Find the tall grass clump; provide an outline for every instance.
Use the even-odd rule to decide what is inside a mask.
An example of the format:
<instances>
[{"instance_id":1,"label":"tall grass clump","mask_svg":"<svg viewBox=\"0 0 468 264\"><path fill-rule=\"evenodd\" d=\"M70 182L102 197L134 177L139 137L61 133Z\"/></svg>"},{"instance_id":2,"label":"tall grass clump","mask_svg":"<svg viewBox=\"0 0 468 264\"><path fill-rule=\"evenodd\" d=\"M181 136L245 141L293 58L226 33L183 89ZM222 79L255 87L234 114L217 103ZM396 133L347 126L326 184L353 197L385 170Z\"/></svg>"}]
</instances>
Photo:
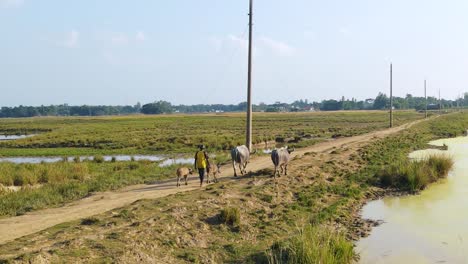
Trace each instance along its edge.
<instances>
[{"instance_id":1,"label":"tall grass clump","mask_svg":"<svg viewBox=\"0 0 468 264\"><path fill-rule=\"evenodd\" d=\"M267 253L268 262L271 264L316 264L351 263L354 257L353 246L351 242L347 241L344 235L328 228L313 226L308 226L302 230L299 235L295 236L284 242L279 243L275 243Z\"/></svg>"},{"instance_id":2,"label":"tall grass clump","mask_svg":"<svg viewBox=\"0 0 468 264\"><path fill-rule=\"evenodd\" d=\"M425 189L430 184L442 178L446 178L449 172L452 168L454 164L453 159L450 157L442 155L443 156L431 156L426 159L418 161L412 161L406 160L386 167L376 174L380 180L381 185L384 187L390 187L408 191L416 192Z\"/></svg>"},{"instance_id":3,"label":"tall grass clump","mask_svg":"<svg viewBox=\"0 0 468 264\"><path fill-rule=\"evenodd\" d=\"M101 155L96 155L95 157L94 155L93 161L96 163L103 163L105 160L103 156Z\"/></svg>"},{"instance_id":4,"label":"tall grass clump","mask_svg":"<svg viewBox=\"0 0 468 264\"><path fill-rule=\"evenodd\" d=\"M221 222L227 225L232 226L238 226L240 223L240 211L238 208L228 207L222 210L221 209L220 217L219 217Z\"/></svg>"},{"instance_id":5,"label":"tall grass clump","mask_svg":"<svg viewBox=\"0 0 468 264\"><path fill-rule=\"evenodd\" d=\"M433 155L432 157L431 155L427 161L428 165L435 171L439 173L442 177L446 177L451 169L453 168L454 164L454 163L453 159L447 156L439 156Z\"/></svg>"}]
</instances>

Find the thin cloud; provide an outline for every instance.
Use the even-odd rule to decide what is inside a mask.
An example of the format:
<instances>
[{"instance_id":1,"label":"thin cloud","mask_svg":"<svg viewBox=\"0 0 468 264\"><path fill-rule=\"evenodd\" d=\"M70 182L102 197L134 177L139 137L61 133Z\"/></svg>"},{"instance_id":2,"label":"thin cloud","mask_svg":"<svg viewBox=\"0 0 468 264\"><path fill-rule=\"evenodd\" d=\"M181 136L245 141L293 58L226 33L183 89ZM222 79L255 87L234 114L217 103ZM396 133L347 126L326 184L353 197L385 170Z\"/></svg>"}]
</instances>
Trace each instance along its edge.
<instances>
[{"instance_id":1,"label":"thin cloud","mask_svg":"<svg viewBox=\"0 0 468 264\"><path fill-rule=\"evenodd\" d=\"M67 34L66 39L63 41L58 43L59 45L67 48L75 48L79 46L79 42L80 34L78 31L73 30L68 33Z\"/></svg>"},{"instance_id":2,"label":"thin cloud","mask_svg":"<svg viewBox=\"0 0 468 264\"><path fill-rule=\"evenodd\" d=\"M295 54L296 50L295 48L291 46L284 42L279 41L263 36L259 39L261 43L267 47L273 52L279 55L284 56L291 56Z\"/></svg>"},{"instance_id":3,"label":"thin cloud","mask_svg":"<svg viewBox=\"0 0 468 264\"><path fill-rule=\"evenodd\" d=\"M231 34L227 37L230 42L240 47L245 50L249 49L248 48L248 40L244 38Z\"/></svg>"},{"instance_id":4,"label":"thin cloud","mask_svg":"<svg viewBox=\"0 0 468 264\"><path fill-rule=\"evenodd\" d=\"M303 35L305 39L315 39L316 37L316 33L310 30L307 30L303 32Z\"/></svg>"},{"instance_id":5,"label":"thin cloud","mask_svg":"<svg viewBox=\"0 0 468 264\"><path fill-rule=\"evenodd\" d=\"M140 42L144 42L146 39L147 38L146 35L143 31L138 31L136 35L136 41Z\"/></svg>"},{"instance_id":6,"label":"thin cloud","mask_svg":"<svg viewBox=\"0 0 468 264\"><path fill-rule=\"evenodd\" d=\"M339 29L339 33L344 36L347 37L353 36L352 35L352 33L350 29L346 27L343 27Z\"/></svg>"},{"instance_id":7,"label":"thin cloud","mask_svg":"<svg viewBox=\"0 0 468 264\"><path fill-rule=\"evenodd\" d=\"M103 53L103 57L107 63L108 63L115 66L115 65L119 65L123 63L121 61L113 52L109 51L104 51Z\"/></svg>"},{"instance_id":8,"label":"thin cloud","mask_svg":"<svg viewBox=\"0 0 468 264\"><path fill-rule=\"evenodd\" d=\"M111 43L114 45L120 46L124 46L128 44L129 43L129 39L127 35L122 33L120 33L113 35L111 38Z\"/></svg>"},{"instance_id":9,"label":"thin cloud","mask_svg":"<svg viewBox=\"0 0 468 264\"><path fill-rule=\"evenodd\" d=\"M282 56L291 56L296 53L296 49L284 42L275 40L266 36L262 36L257 39L254 39L254 47L253 51L255 55L259 55L265 51L268 51L274 54ZM246 51L248 50L248 39L242 36L238 36L233 34L230 34L225 37L221 38L217 37L212 37L209 39L211 44L214 48L216 52L220 52L226 48L232 47Z\"/></svg>"},{"instance_id":10,"label":"thin cloud","mask_svg":"<svg viewBox=\"0 0 468 264\"><path fill-rule=\"evenodd\" d=\"M209 40L211 45L212 45L217 53L221 52L223 46L223 42L224 42L222 38L216 37L211 37Z\"/></svg>"},{"instance_id":11,"label":"thin cloud","mask_svg":"<svg viewBox=\"0 0 468 264\"><path fill-rule=\"evenodd\" d=\"M20 7L24 4L24 0L0 0L0 8L16 8Z\"/></svg>"}]
</instances>

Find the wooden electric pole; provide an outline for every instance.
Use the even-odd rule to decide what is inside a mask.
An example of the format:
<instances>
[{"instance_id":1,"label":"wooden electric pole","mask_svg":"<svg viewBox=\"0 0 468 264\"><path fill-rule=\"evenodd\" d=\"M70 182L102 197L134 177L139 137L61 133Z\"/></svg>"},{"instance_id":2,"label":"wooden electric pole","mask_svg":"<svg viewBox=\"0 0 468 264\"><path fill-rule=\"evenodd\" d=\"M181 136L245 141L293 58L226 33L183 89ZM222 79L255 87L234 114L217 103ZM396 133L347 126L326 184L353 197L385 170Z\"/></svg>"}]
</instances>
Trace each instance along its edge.
<instances>
[{"instance_id":1,"label":"wooden electric pole","mask_svg":"<svg viewBox=\"0 0 468 264\"><path fill-rule=\"evenodd\" d=\"M253 25L253 0L250 0L249 9L249 37L248 60L248 73L247 106L247 117L246 140L246 145L251 152L252 149L252 103L251 99L252 81L252 39L253 31L252 33Z\"/></svg>"},{"instance_id":2,"label":"wooden electric pole","mask_svg":"<svg viewBox=\"0 0 468 264\"><path fill-rule=\"evenodd\" d=\"M394 127L393 126L393 67L391 63L390 65L390 128Z\"/></svg>"},{"instance_id":3,"label":"wooden electric pole","mask_svg":"<svg viewBox=\"0 0 468 264\"><path fill-rule=\"evenodd\" d=\"M428 118L428 109L427 94L427 82L428 81L424 80L424 87L425 103L425 118Z\"/></svg>"},{"instance_id":4,"label":"wooden electric pole","mask_svg":"<svg viewBox=\"0 0 468 264\"><path fill-rule=\"evenodd\" d=\"M442 110L441 94L440 89L439 88L439 116L441 114Z\"/></svg>"}]
</instances>

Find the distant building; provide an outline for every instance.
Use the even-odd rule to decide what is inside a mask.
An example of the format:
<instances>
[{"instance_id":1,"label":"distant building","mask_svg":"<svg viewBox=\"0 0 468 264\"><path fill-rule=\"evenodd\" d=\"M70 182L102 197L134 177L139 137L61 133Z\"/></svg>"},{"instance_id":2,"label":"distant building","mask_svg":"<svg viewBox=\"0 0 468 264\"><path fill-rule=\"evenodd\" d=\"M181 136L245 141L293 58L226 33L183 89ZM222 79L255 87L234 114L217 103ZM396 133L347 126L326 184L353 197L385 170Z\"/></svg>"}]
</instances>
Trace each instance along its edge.
<instances>
[{"instance_id":1,"label":"distant building","mask_svg":"<svg viewBox=\"0 0 468 264\"><path fill-rule=\"evenodd\" d=\"M363 105L364 109L369 109L373 108L375 100L375 99L370 98L365 100Z\"/></svg>"},{"instance_id":2,"label":"distant building","mask_svg":"<svg viewBox=\"0 0 468 264\"><path fill-rule=\"evenodd\" d=\"M428 104L427 107L428 110L439 110L439 104Z\"/></svg>"}]
</instances>

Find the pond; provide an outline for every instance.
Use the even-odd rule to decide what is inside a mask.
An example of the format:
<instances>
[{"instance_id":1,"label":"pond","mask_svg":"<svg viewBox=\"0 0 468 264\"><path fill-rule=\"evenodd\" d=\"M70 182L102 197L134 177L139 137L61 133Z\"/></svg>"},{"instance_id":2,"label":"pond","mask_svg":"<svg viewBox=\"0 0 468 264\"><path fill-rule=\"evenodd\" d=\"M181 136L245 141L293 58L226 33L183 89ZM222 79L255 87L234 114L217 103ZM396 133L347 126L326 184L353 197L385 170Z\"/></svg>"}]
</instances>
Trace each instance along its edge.
<instances>
[{"instance_id":1,"label":"pond","mask_svg":"<svg viewBox=\"0 0 468 264\"><path fill-rule=\"evenodd\" d=\"M194 163L194 158L170 158L172 159L167 159L160 163L159 167L164 167L173 165L177 164L180 165L184 164L189 165L193 165Z\"/></svg>"},{"instance_id":2,"label":"pond","mask_svg":"<svg viewBox=\"0 0 468 264\"><path fill-rule=\"evenodd\" d=\"M362 218L377 220L383 220L383 224L373 229L370 236L359 241L355 246L361 258L359 263L468 263L468 136L463 138L445 139L432 142L431 144L441 146L445 143L448 147L448 151L434 150L417 151L411 154L409 158L420 159L432 154L447 154L453 157L455 164L447 179L432 185L417 196L391 197L369 203L362 209Z\"/></svg>"},{"instance_id":3,"label":"pond","mask_svg":"<svg viewBox=\"0 0 468 264\"><path fill-rule=\"evenodd\" d=\"M131 161L133 157L135 161L145 160L155 162L161 162L158 166L163 167L170 166L176 164L193 164L193 158L177 158L169 157L161 155L115 155L113 156L104 156L104 161L111 161L113 157L117 161ZM64 157L1 157L0 162L9 162L17 164L29 164L50 163L54 163L58 162L63 161ZM92 156L80 156L80 161L92 160L95 158ZM74 157L67 157L68 161L70 162L74 161Z\"/></svg>"}]
</instances>

